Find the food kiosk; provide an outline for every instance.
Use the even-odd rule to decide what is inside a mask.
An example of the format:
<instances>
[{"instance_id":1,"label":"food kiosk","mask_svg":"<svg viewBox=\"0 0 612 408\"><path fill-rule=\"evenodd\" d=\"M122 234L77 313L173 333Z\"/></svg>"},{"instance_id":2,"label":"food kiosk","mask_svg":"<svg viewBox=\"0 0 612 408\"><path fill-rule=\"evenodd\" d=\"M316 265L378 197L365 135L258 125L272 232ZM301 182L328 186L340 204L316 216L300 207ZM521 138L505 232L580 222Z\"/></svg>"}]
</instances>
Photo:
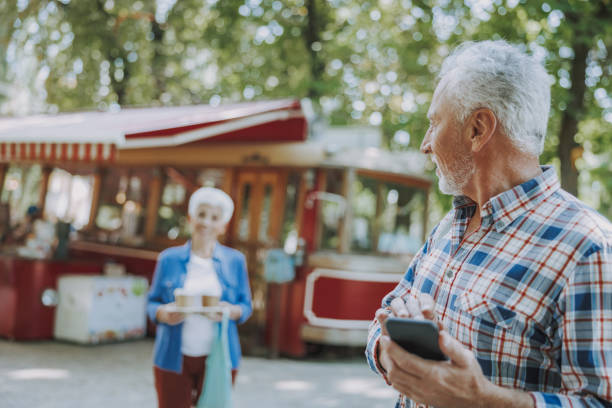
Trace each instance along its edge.
<instances>
[{"instance_id":1,"label":"food kiosk","mask_svg":"<svg viewBox=\"0 0 612 408\"><path fill-rule=\"evenodd\" d=\"M424 157L417 152L391 152L376 148L333 144L320 135L309 135L307 121L299 100L275 100L227 105L124 109L112 112L83 112L0 119L0 202L9 205L11 222L16 223L31 204L42 208L45 219L71 224L68 259L22 259L11 246L3 245L0 264L0 336L21 340L51 338L53 305L44 306L41 296L56 287L59 275L73 273L100 274L107 263L121 264L128 273L151 279L158 251L188 240L186 217L189 193L203 185L221 188L235 200L235 211L223 242L242 251L247 257L254 307L253 316L240 330L246 353L269 349L293 356L305 356L308 343L343 345L364 345L368 325L383 296L396 285L427 232L428 195L431 182L424 172ZM21 328L35 322L41 327L34 331ZM282 273L269 274L274 260Z\"/></svg>"}]
</instances>

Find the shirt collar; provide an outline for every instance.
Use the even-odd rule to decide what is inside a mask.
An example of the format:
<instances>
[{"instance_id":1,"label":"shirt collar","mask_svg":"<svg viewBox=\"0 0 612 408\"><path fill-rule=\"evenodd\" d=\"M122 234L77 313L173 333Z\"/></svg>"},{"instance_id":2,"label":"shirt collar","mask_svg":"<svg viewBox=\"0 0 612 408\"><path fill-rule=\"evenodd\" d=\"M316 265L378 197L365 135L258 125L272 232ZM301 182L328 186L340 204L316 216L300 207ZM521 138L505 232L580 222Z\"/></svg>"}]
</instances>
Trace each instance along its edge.
<instances>
[{"instance_id":1,"label":"shirt collar","mask_svg":"<svg viewBox=\"0 0 612 408\"><path fill-rule=\"evenodd\" d=\"M179 255L183 262L187 263L189 261L191 252L191 240L188 240L182 247L182 249ZM221 250L220 246L218 242L216 242L213 251L212 255L212 259L215 261L220 261L221 259Z\"/></svg>"},{"instance_id":2,"label":"shirt collar","mask_svg":"<svg viewBox=\"0 0 612 408\"><path fill-rule=\"evenodd\" d=\"M458 209L463 207L467 207L474 206L475 202L468 197L463 195L453 196L453 207L454 209Z\"/></svg>"},{"instance_id":3,"label":"shirt collar","mask_svg":"<svg viewBox=\"0 0 612 408\"><path fill-rule=\"evenodd\" d=\"M555 192L560 189L560 184L555 171L551 166L541 166L542 172L540 175L495 196L485 203L481 209L481 219L485 222L492 223L497 231L501 232L517 218L521 215L535 207ZM475 206L475 202L466 196L455 196L453 200L453 207L456 209L463 207Z\"/></svg>"}]
</instances>

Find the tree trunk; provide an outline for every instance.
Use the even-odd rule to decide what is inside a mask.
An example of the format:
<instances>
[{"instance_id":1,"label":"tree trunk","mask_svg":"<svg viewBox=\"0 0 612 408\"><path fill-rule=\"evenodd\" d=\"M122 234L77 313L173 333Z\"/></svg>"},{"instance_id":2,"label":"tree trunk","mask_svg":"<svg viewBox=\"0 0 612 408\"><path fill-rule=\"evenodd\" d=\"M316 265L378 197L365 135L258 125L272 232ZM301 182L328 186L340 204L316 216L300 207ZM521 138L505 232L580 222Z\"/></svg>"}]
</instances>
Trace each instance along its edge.
<instances>
[{"instance_id":1,"label":"tree trunk","mask_svg":"<svg viewBox=\"0 0 612 408\"><path fill-rule=\"evenodd\" d=\"M152 65L152 71L155 83L155 87L153 99L159 101L161 96L166 90L166 84L164 71L166 59L163 54L163 40L165 31L157 21L154 18L151 24L151 28L153 35L153 55L151 63Z\"/></svg>"},{"instance_id":2,"label":"tree trunk","mask_svg":"<svg viewBox=\"0 0 612 408\"><path fill-rule=\"evenodd\" d=\"M307 50L310 54L310 62L311 80L307 96L316 101L321 94L319 82L323 74L325 66L317 51L313 50L313 43L321 43L320 34L323 25L321 22L323 16L317 11L316 0L306 0L306 6L308 13L305 41L306 43Z\"/></svg>"},{"instance_id":3,"label":"tree trunk","mask_svg":"<svg viewBox=\"0 0 612 408\"><path fill-rule=\"evenodd\" d=\"M110 67L109 74L111 81L110 87L117 96L117 103L123 107L126 103L127 84L130 76L129 63L127 59L127 52L125 52L116 35L111 29L103 34L108 42L108 46L104 51L107 61L111 64ZM114 73L116 69L114 62L116 58L121 58L123 61L123 77L121 81L116 80ZM97 0L96 3L98 11L104 16L104 21L109 21L112 16L106 11L102 0Z\"/></svg>"},{"instance_id":4,"label":"tree trunk","mask_svg":"<svg viewBox=\"0 0 612 408\"><path fill-rule=\"evenodd\" d=\"M563 188L570 193L576 196L578 195L578 172L576 168L575 161L580 155L580 147L574 139L578 129L578 122L584 111L584 97L586 89L585 81L586 61L589 48L585 42L585 36L578 32L575 37L573 48L575 56L572 63L570 75L571 83L568 105L562 115L561 127L559 137L558 153L561 164L561 183Z\"/></svg>"}]
</instances>

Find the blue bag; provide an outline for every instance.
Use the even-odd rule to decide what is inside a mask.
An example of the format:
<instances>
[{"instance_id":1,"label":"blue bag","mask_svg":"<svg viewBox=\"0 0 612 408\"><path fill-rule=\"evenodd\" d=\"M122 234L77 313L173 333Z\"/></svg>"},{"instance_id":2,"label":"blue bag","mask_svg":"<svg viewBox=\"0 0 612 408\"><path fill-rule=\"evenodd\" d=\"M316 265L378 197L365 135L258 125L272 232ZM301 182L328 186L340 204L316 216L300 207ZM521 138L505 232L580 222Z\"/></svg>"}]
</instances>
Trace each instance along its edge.
<instances>
[{"instance_id":1,"label":"blue bag","mask_svg":"<svg viewBox=\"0 0 612 408\"><path fill-rule=\"evenodd\" d=\"M206 360L206 369L203 390L197 404L197 408L233 408L232 399L231 363L229 351L228 334L228 312L226 308L223 313L223 317L222 322L216 324L216 335L212 345L210 353Z\"/></svg>"}]
</instances>

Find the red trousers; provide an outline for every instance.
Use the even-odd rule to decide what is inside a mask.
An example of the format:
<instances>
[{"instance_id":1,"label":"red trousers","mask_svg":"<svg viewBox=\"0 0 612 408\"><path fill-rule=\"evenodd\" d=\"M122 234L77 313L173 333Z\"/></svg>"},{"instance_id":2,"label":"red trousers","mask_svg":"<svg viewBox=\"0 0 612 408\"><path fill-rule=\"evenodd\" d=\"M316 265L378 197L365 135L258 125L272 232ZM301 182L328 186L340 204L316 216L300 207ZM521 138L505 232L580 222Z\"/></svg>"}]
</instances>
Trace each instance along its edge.
<instances>
[{"instance_id":1,"label":"red trousers","mask_svg":"<svg viewBox=\"0 0 612 408\"><path fill-rule=\"evenodd\" d=\"M196 405L202 390L205 373L205 368L206 356L196 357L192 357L183 355L183 368L181 373L164 370L158 367L154 366L154 381L158 399L158 408L190 408ZM232 384L234 384L237 373L237 370L232 370Z\"/></svg>"}]
</instances>

